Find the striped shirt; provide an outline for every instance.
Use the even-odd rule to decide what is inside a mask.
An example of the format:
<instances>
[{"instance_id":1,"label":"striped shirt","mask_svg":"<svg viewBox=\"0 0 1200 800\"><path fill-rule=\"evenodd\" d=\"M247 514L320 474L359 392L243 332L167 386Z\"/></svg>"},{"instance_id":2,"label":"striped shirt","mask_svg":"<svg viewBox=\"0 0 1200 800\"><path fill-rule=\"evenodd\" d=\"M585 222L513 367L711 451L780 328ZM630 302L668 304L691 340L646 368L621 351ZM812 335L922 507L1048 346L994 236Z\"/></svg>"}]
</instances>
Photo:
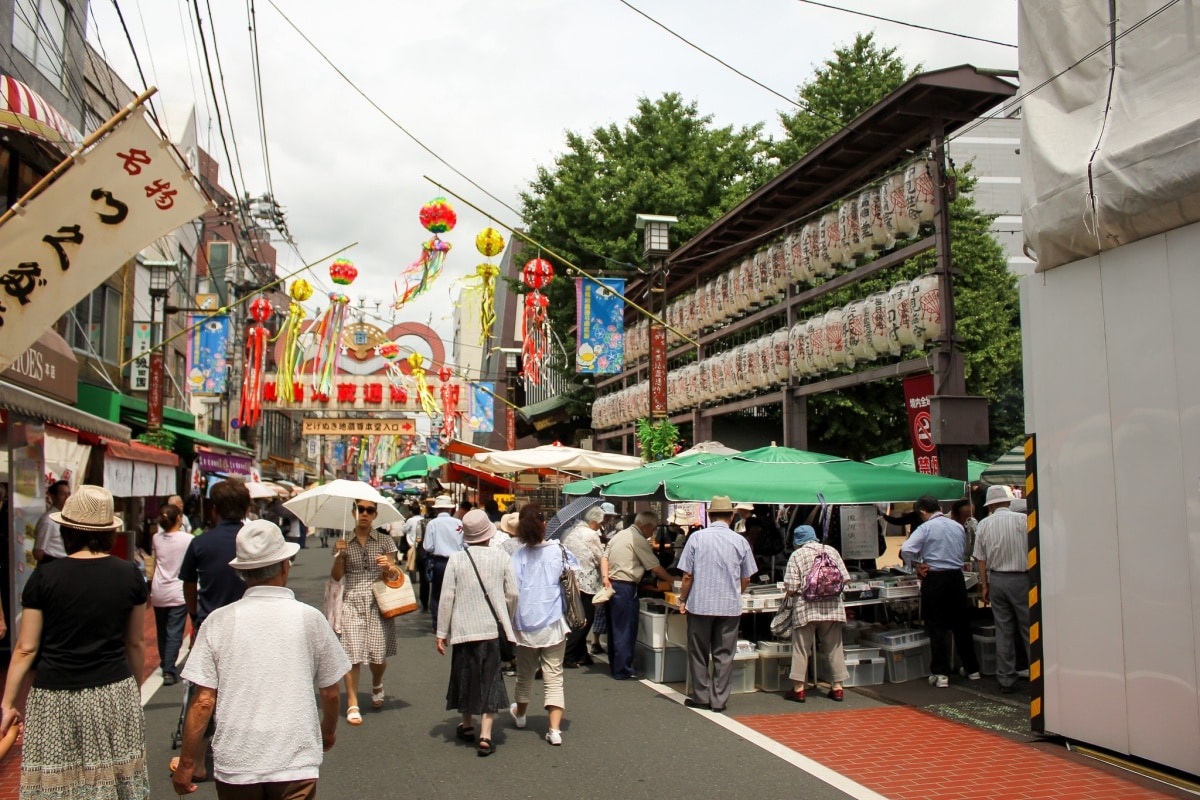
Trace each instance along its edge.
<instances>
[{"instance_id":1,"label":"striped shirt","mask_svg":"<svg viewBox=\"0 0 1200 800\"><path fill-rule=\"evenodd\" d=\"M1000 508L979 522L973 556L976 560L985 563L988 572L1026 572L1028 567L1028 545L1027 541L1028 521L1025 514L1017 513L1005 508Z\"/></svg>"},{"instance_id":2,"label":"striped shirt","mask_svg":"<svg viewBox=\"0 0 1200 800\"><path fill-rule=\"evenodd\" d=\"M451 516L447 512L443 512L427 524L423 545L428 553L434 556L447 557L464 549L461 521Z\"/></svg>"},{"instance_id":3,"label":"striped shirt","mask_svg":"<svg viewBox=\"0 0 1200 800\"><path fill-rule=\"evenodd\" d=\"M708 527L695 532L687 539L679 564L682 571L694 577L687 601L687 611L698 615L732 617L741 615L741 581L756 574L757 568L751 548L744 537L732 531L727 523L717 520Z\"/></svg>"}]
</instances>

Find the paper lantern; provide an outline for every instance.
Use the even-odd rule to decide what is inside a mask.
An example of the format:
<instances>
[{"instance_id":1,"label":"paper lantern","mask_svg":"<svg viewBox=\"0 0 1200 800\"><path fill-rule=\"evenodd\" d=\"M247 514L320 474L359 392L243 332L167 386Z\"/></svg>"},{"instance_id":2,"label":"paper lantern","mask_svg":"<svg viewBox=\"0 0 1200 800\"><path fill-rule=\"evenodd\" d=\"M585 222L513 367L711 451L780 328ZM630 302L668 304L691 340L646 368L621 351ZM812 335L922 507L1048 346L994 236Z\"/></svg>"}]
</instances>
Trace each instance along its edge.
<instances>
[{"instance_id":1,"label":"paper lantern","mask_svg":"<svg viewBox=\"0 0 1200 800\"><path fill-rule=\"evenodd\" d=\"M862 239L857 206L853 198L842 203L838 211L838 227L841 235L842 259L835 258L831 247L831 261L846 267L854 267L856 257L864 253L867 249L866 245Z\"/></svg>"},{"instance_id":2,"label":"paper lantern","mask_svg":"<svg viewBox=\"0 0 1200 800\"><path fill-rule=\"evenodd\" d=\"M698 405L700 401L700 367L698 363L693 363L684 368L685 382L685 393L686 403L689 408Z\"/></svg>"},{"instance_id":3,"label":"paper lantern","mask_svg":"<svg viewBox=\"0 0 1200 800\"><path fill-rule=\"evenodd\" d=\"M745 307L745 297L739 297L738 291L742 283L740 279L742 274L739 266L727 271L724 275L724 285L722 289L722 295L727 319L734 319L740 316Z\"/></svg>"},{"instance_id":4,"label":"paper lantern","mask_svg":"<svg viewBox=\"0 0 1200 800\"><path fill-rule=\"evenodd\" d=\"M894 245L894 240L884 223L880 192L878 187L873 187L860 193L857 200L860 234L865 245L868 250L884 250Z\"/></svg>"},{"instance_id":5,"label":"paper lantern","mask_svg":"<svg viewBox=\"0 0 1200 800\"><path fill-rule=\"evenodd\" d=\"M422 226L432 233L439 234L447 232L453 229L457 222L457 217L452 207L444 197L438 197L421 207L419 217Z\"/></svg>"},{"instance_id":6,"label":"paper lantern","mask_svg":"<svg viewBox=\"0 0 1200 800\"><path fill-rule=\"evenodd\" d=\"M787 288L790 282L790 267L788 259L788 249L785 241L779 241L770 248L769 259L771 267L772 288L776 298L782 298L786 293Z\"/></svg>"},{"instance_id":7,"label":"paper lantern","mask_svg":"<svg viewBox=\"0 0 1200 800\"><path fill-rule=\"evenodd\" d=\"M731 317L735 319L743 315L753 304L749 295L750 286L753 282L753 265L751 259L746 259L732 268L728 274L728 279L729 286L727 310Z\"/></svg>"},{"instance_id":8,"label":"paper lantern","mask_svg":"<svg viewBox=\"0 0 1200 800\"><path fill-rule=\"evenodd\" d=\"M387 342L376 347L376 352L387 361L391 362L397 360L401 352L400 346L394 342Z\"/></svg>"},{"instance_id":9,"label":"paper lantern","mask_svg":"<svg viewBox=\"0 0 1200 800\"><path fill-rule=\"evenodd\" d=\"M790 349L789 330L783 327L770 336L770 346L773 353L774 383L779 384L787 383L790 373L791 353Z\"/></svg>"},{"instance_id":10,"label":"paper lantern","mask_svg":"<svg viewBox=\"0 0 1200 800\"><path fill-rule=\"evenodd\" d=\"M909 165L905 171L905 197L908 216L917 223L933 221L935 212L935 201L936 193L931 169L928 161L922 160Z\"/></svg>"},{"instance_id":11,"label":"paper lantern","mask_svg":"<svg viewBox=\"0 0 1200 800\"><path fill-rule=\"evenodd\" d=\"M550 262L541 258L535 258L525 264L522 271L522 279L525 285L535 291L541 290L554 278L554 269Z\"/></svg>"},{"instance_id":12,"label":"paper lantern","mask_svg":"<svg viewBox=\"0 0 1200 800\"><path fill-rule=\"evenodd\" d=\"M740 394L751 394L765 382L756 353L756 349L753 343L746 343L734 349L736 364L736 392Z\"/></svg>"},{"instance_id":13,"label":"paper lantern","mask_svg":"<svg viewBox=\"0 0 1200 800\"><path fill-rule=\"evenodd\" d=\"M496 256L504 249L505 241L502 235L495 228L487 227L476 236L475 243L477 250L486 257L491 258Z\"/></svg>"},{"instance_id":14,"label":"paper lantern","mask_svg":"<svg viewBox=\"0 0 1200 800\"><path fill-rule=\"evenodd\" d=\"M879 355L890 354L899 354L900 350L898 342L889 335L887 307L887 294L883 292L877 292L868 296L865 302L869 319L867 329L872 349Z\"/></svg>"},{"instance_id":15,"label":"paper lantern","mask_svg":"<svg viewBox=\"0 0 1200 800\"><path fill-rule=\"evenodd\" d=\"M304 302L311 298L314 292L312 285L305 279L301 278L293 281L289 291L290 297L298 302Z\"/></svg>"},{"instance_id":16,"label":"paper lantern","mask_svg":"<svg viewBox=\"0 0 1200 800\"><path fill-rule=\"evenodd\" d=\"M724 397L732 397L739 394L740 379L737 360L734 352L731 351L724 354L722 366L724 393Z\"/></svg>"},{"instance_id":17,"label":"paper lantern","mask_svg":"<svg viewBox=\"0 0 1200 800\"><path fill-rule=\"evenodd\" d=\"M831 369L847 364L847 351L845 345L844 331L842 323L844 313L842 308L832 308L827 311L823 317L825 324L825 353L828 364Z\"/></svg>"},{"instance_id":18,"label":"paper lantern","mask_svg":"<svg viewBox=\"0 0 1200 800\"><path fill-rule=\"evenodd\" d=\"M909 297L913 340L916 347L921 348L928 342L939 337L942 332L942 321L940 299L940 288L938 278L935 274L924 274L913 280L909 288Z\"/></svg>"},{"instance_id":19,"label":"paper lantern","mask_svg":"<svg viewBox=\"0 0 1200 800\"><path fill-rule=\"evenodd\" d=\"M706 285L706 292L709 298L709 308L710 318L708 323L708 327L714 327L721 324L724 320L723 281L716 279L712 279Z\"/></svg>"},{"instance_id":20,"label":"paper lantern","mask_svg":"<svg viewBox=\"0 0 1200 800\"><path fill-rule=\"evenodd\" d=\"M270 302L264 296L259 296L250 302L249 307L249 311L252 318L260 323L264 323L271 317L274 312Z\"/></svg>"},{"instance_id":21,"label":"paper lantern","mask_svg":"<svg viewBox=\"0 0 1200 800\"><path fill-rule=\"evenodd\" d=\"M788 332L788 342L790 374L798 379L806 377L814 371L812 365L810 355L806 353L807 321L798 321Z\"/></svg>"},{"instance_id":22,"label":"paper lantern","mask_svg":"<svg viewBox=\"0 0 1200 800\"><path fill-rule=\"evenodd\" d=\"M803 253L804 243L803 233L797 229L787 236L784 243L785 260L788 272L788 282L807 282L812 279L808 263Z\"/></svg>"},{"instance_id":23,"label":"paper lantern","mask_svg":"<svg viewBox=\"0 0 1200 800\"><path fill-rule=\"evenodd\" d=\"M848 352L856 362L873 360L878 356L871 343L869 329L869 313L866 299L852 302L846 306L844 320Z\"/></svg>"},{"instance_id":24,"label":"paper lantern","mask_svg":"<svg viewBox=\"0 0 1200 800\"><path fill-rule=\"evenodd\" d=\"M896 172L886 176L878 188L884 226L890 236L895 240L911 238L919 228L917 222L908 216L903 173Z\"/></svg>"},{"instance_id":25,"label":"paper lantern","mask_svg":"<svg viewBox=\"0 0 1200 800\"><path fill-rule=\"evenodd\" d=\"M681 322L683 332L694 338L698 333L698 326L697 322L698 314L698 291L688 291L684 296L682 302L682 311Z\"/></svg>"},{"instance_id":26,"label":"paper lantern","mask_svg":"<svg viewBox=\"0 0 1200 800\"><path fill-rule=\"evenodd\" d=\"M831 212L821 216L817 224L817 247L813 254L812 266L814 275L821 276L833 275L836 270L835 264L840 262L845 255L841 245L841 235L836 212Z\"/></svg>"},{"instance_id":27,"label":"paper lantern","mask_svg":"<svg viewBox=\"0 0 1200 800\"><path fill-rule=\"evenodd\" d=\"M757 285L755 293L757 297L756 304L761 307L770 304L778 298L778 292L775 287L775 280L772 265L772 249L768 248L755 254L753 260L755 281Z\"/></svg>"},{"instance_id":28,"label":"paper lantern","mask_svg":"<svg viewBox=\"0 0 1200 800\"><path fill-rule=\"evenodd\" d=\"M331 279L335 284L342 285L350 285L356 279L358 272L356 268L351 261L344 259L338 259L332 263L329 268L329 272Z\"/></svg>"},{"instance_id":29,"label":"paper lantern","mask_svg":"<svg viewBox=\"0 0 1200 800\"><path fill-rule=\"evenodd\" d=\"M761 382L754 388L758 389L765 388L769 385L775 383L775 356L770 335L752 341L750 345L754 360L757 362L758 368L762 375Z\"/></svg>"},{"instance_id":30,"label":"paper lantern","mask_svg":"<svg viewBox=\"0 0 1200 800\"><path fill-rule=\"evenodd\" d=\"M901 347L911 347L915 345L915 341L913 337L911 307L909 296L910 282L903 282L895 285L889 290L887 299L888 313L889 333Z\"/></svg>"},{"instance_id":31,"label":"paper lantern","mask_svg":"<svg viewBox=\"0 0 1200 800\"><path fill-rule=\"evenodd\" d=\"M825 321L823 316L818 316L809 320L806 325L807 331L806 347L811 351L811 361L818 372L828 370L831 366L827 350L826 340Z\"/></svg>"}]
</instances>

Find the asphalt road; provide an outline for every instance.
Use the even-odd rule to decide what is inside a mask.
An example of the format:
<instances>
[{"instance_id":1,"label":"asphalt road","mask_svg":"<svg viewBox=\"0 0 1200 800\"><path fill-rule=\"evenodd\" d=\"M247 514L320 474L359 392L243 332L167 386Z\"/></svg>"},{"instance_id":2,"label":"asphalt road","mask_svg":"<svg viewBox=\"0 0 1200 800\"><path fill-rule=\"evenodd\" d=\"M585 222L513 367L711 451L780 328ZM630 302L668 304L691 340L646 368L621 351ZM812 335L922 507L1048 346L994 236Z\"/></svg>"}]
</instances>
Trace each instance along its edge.
<instances>
[{"instance_id":1,"label":"asphalt road","mask_svg":"<svg viewBox=\"0 0 1200 800\"><path fill-rule=\"evenodd\" d=\"M642 683L612 681L604 664L566 672L567 711L563 727L564 746L552 747L543 739L548 724L536 692L525 730L516 730L506 714L499 715L494 734L496 753L484 759L453 737L458 713L444 709L450 657L437 655L428 615L420 612L398 620L399 651L384 677L389 700L381 711L364 710L364 725L353 728L340 721L336 747L325 756L318 788L325 798L455 798L588 798L661 797L718 798L786 795L822 800L848 796L718 724L709 713L690 710ZM168 768L182 697L182 685L160 688L146 704L147 746L154 799L174 797ZM311 545L299 554L289 583L299 599L319 607L332 551ZM192 797L215 798L213 783L205 782ZM270 674L262 676L262 692L272 692ZM369 675L364 668L363 683L369 686ZM511 698L515 679L508 679Z\"/></svg>"}]
</instances>

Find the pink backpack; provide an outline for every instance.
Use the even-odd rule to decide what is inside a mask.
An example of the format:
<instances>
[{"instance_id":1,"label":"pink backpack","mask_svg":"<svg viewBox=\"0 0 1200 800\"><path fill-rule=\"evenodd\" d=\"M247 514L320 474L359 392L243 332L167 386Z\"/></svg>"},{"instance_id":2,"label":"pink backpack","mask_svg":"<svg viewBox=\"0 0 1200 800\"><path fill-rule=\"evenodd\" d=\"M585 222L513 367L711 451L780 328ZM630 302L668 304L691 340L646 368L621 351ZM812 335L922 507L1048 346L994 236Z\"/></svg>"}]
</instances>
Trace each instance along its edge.
<instances>
[{"instance_id":1,"label":"pink backpack","mask_svg":"<svg viewBox=\"0 0 1200 800\"><path fill-rule=\"evenodd\" d=\"M806 576L802 592L804 599L813 601L837 597L843 590L844 580L841 570L835 560L830 554L827 545L821 544L821 551L816 557L811 568Z\"/></svg>"}]
</instances>

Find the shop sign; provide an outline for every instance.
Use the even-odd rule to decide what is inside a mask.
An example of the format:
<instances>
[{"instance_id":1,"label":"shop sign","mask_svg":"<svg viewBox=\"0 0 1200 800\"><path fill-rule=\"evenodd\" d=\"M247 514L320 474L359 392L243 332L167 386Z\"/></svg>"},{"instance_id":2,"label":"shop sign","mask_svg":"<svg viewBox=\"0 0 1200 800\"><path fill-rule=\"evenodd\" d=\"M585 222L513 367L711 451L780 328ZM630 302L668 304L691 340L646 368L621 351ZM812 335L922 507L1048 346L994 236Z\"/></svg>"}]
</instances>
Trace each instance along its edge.
<instances>
[{"instance_id":1,"label":"shop sign","mask_svg":"<svg viewBox=\"0 0 1200 800\"><path fill-rule=\"evenodd\" d=\"M11 367L1 376L8 381L34 390L38 393L71 405L75 405L77 398L78 363L70 347L62 337L52 330L47 330L33 345L14 360Z\"/></svg>"},{"instance_id":2,"label":"shop sign","mask_svg":"<svg viewBox=\"0 0 1200 800\"><path fill-rule=\"evenodd\" d=\"M650 330L650 417L665 417L667 412L667 361L666 328L659 324L653 323Z\"/></svg>"},{"instance_id":3,"label":"shop sign","mask_svg":"<svg viewBox=\"0 0 1200 800\"><path fill-rule=\"evenodd\" d=\"M515 410L511 405L506 407L506 449L511 450L516 449L516 437Z\"/></svg>"},{"instance_id":4,"label":"shop sign","mask_svg":"<svg viewBox=\"0 0 1200 800\"><path fill-rule=\"evenodd\" d=\"M132 330L131 356L135 359L131 366L131 391L147 391L150 383L150 363L148 354L151 349L152 329L152 323L135 321Z\"/></svg>"},{"instance_id":5,"label":"shop sign","mask_svg":"<svg viewBox=\"0 0 1200 800\"><path fill-rule=\"evenodd\" d=\"M916 471L924 474L939 475L939 465L937 448L933 441L933 425L930 410L931 398L934 393L934 382L932 373L907 377L903 382L905 403Z\"/></svg>"},{"instance_id":6,"label":"shop sign","mask_svg":"<svg viewBox=\"0 0 1200 800\"><path fill-rule=\"evenodd\" d=\"M878 512L873 505L845 505L838 507L841 529L841 555L847 559L875 559L880 555L879 546Z\"/></svg>"},{"instance_id":7,"label":"shop sign","mask_svg":"<svg viewBox=\"0 0 1200 800\"><path fill-rule=\"evenodd\" d=\"M197 463L204 472L217 472L249 476L253 470L253 461L252 457L232 454L226 454L203 451L197 454Z\"/></svg>"},{"instance_id":8,"label":"shop sign","mask_svg":"<svg viewBox=\"0 0 1200 800\"><path fill-rule=\"evenodd\" d=\"M416 434L416 425L413 419L385 419L321 418L305 418L302 423L302 435L308 436L319 435L335 436L352 435L402 435L411 436Z\"/></svg>"},{"instance_id":9,"label":"shop sign","mask_svg":"<svg viewBox=\"0 0 1200 800\"><path fill-rule=\"evenodd\" d=\"M311 383L312 375L298 375L293 381L293 401L284 400L277 373L268 373L263 376L264 386L262 405L263 410L321 411L422 412L423 408L415 384L410 387L398 386L382 375L362 375L338 374L334 376L330 393L326 395L315 392ZM458 392L449 392L451 410L466 413L470 402L471 385L451 380L450 385L458 387ZM429 388L435 397L445 397L441 390L442 383L427 376Z\"/></svg>"}]
</instances>

